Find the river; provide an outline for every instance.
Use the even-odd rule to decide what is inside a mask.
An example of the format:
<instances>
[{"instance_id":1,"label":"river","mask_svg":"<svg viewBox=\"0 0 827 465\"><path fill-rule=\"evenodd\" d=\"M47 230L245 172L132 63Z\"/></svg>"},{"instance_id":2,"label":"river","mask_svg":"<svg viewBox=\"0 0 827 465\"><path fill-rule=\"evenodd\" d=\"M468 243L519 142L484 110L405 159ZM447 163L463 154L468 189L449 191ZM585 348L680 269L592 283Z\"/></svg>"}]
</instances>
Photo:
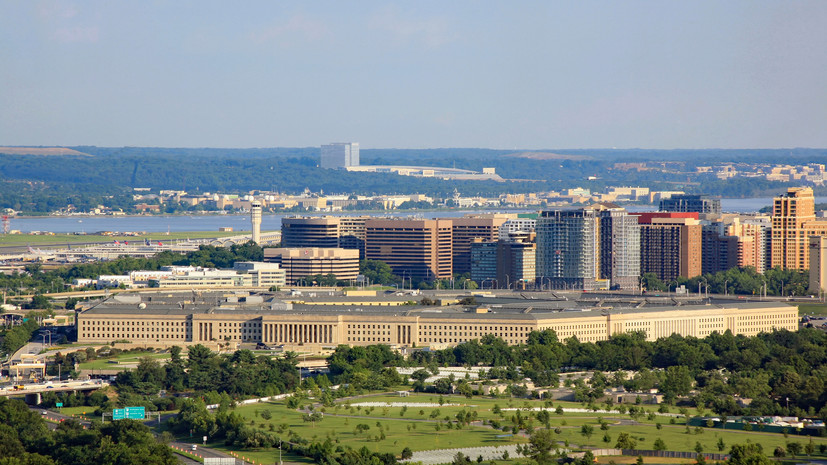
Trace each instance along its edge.
<instances>
[{"instance_id":1,"label":"river","mask_svg":"<svg viewBox=\"0 0 827 465\"><path fill-rule=\"evenodd\" d=\"M70 217L10 218L10 229L26 233L34 231L47 231L55 233L95 233L101 231L125 232L130 231L156 233L160 232L215 231L222 227L232 227L234 231L251 231L249 215L181 215L179 216L124 216ZM722 211L745 213L754 212L765 206L772 205L773 198L762 198L734 199L721 199ZM440 211L385 213L371 213L377 216L409 216L413 214L427 218L448 217L456 217L471 213L492 213L492 210L463 210L461 211ZM280 230L282 217L295 215L294 213L262 215L262 231ZM654 207L648 206L634 205L627 208L631 211L651 211ZM827 203L827 197L816 197L816 203ZM336 213L336 215L356 215L360 213ZM529 210L521 209L508 212L524 212ZM314 215L323 215L326 213L307 213Z\"/></svg>"}]
</instances>

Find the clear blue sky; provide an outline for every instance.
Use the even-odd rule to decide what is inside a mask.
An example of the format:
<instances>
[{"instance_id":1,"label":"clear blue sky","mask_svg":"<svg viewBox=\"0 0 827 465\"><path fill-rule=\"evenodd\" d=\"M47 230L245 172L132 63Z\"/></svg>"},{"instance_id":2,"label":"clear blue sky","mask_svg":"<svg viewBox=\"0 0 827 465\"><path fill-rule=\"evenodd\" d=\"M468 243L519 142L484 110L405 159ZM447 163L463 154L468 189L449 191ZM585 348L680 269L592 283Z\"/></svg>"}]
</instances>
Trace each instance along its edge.
<instances>
[{"instance_id":1,"label":"clear blue sky","mask_svg":"<svg viewBox=\"0 0 827 465\"><path fill-rule=\"evenodd\" d=\"M487 147L513 149L620 147L673 148L827 147L827 1L448 1L373 2L369 1L56 1L0 0L0 144L201 147L313 146L335 141L359 141L363 148Z\"/></svg>"}]
</instances>

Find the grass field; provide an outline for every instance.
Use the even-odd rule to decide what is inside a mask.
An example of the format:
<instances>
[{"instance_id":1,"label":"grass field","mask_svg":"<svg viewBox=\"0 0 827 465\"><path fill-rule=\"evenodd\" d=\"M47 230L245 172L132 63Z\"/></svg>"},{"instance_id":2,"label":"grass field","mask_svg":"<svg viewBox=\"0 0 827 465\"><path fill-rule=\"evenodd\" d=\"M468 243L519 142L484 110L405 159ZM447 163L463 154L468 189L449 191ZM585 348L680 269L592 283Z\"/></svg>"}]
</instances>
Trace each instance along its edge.
<instances>
[{"instance_id":1,"label":"grass field","mask_svg":"<svg viewBox=\"0 0 827 465\"><path fill-rule=\"evenodd\" d=\"M103 358L81 363L78 365L81 370L119 369L129 369L128 365L137 364L142 357L149 357L161 361L169 359L170 355L167 353L141 352L131 352L127 353L122 353L114 357Z\"/></svg>"},{"instance_id":2,"label":"grass field","mask_svg":"<svg viewBox=\"0 0 827 465\"><path fill-rule=\"evenodd\" d=\"M496 437L504 432L481 426L466 426L459 430L445 428L444 416L454 417L460 410L477 412L478 419L496 419L503 425L512 425L511 418L516 415L516 411L503 411L499 416L492 412L495 403L501 408L543 407L543 402L512 399L467 398L452 396L443 396L445 404L439 407L409 407L403 413L403 407L365 407L345 406L362 402L439 403L439 395L413 394L406 398L391 396L366 397L343 402L339 408L324 408L324 418L316 424L305 422L300 412L288 408L281 402L246 405L236 409L249 425L266 431L291 430L311 441L322 441L327 438L354 448L365 446L373 451L399 454L403 448L408 447L415 451L424 450L482 446L526 442L526 437ZM787 439L781 434L700 428L686 428L683 417L674 419L674 425L670 417L658 416L648 420L646 415L633 422L628 414L587 412L557 414L552 412L550 427L561 431L556 436L560 443L567 441L573 447L614 447L618 434L625 432L635 438L639 449L653 449L655 440L659 438L664 441L668 450L694 451L698 442L706 453L716 453L719 438L723 440L726 453L732 444L750 442L760 443L769 454L778 446L784 447L789 442L807 443L810 438L791 435ZM272 461L273 449L252 452L244 451L244 455L263 462ZM583 408L580 403L554 402L554 408L559 405L565 408ZM444 420L438 432L435 428L438 422L431 418L431 413L438 408L438 420ZM594 433L588 437L581 434L582 425L591 425ZM360 423L370 427L365 433L357 433L356 428ZM600 430L599 416L609 424L607 431ZM813 438L814 445L827 444L827 438ZM272 418L267 420L262 417L264 411L270 412ZM657 406L642 406L648 411L657 411ZM535 427L543 426L534 418L531 423ZM603 435L609 435L609 441L605 443ZM673 407L670 412L677 413L678 409ZM377 438L383 432L386 439ZM668 463L658 458L656 463ZM693 408L688 414L697 415ZM523 417L531 414L523 410ZM669 463L688 462L678 460Z\"/></svg>"},{"instance_id":3,"label":"grass field","mask_svg":"<svg viewBox=\"0 0 827 465\"><path fill-rule=\"evenodd\" d=\"M799 304L799 315L806 315L827 316L827 304Z\"/></svg>"}]
</instances>

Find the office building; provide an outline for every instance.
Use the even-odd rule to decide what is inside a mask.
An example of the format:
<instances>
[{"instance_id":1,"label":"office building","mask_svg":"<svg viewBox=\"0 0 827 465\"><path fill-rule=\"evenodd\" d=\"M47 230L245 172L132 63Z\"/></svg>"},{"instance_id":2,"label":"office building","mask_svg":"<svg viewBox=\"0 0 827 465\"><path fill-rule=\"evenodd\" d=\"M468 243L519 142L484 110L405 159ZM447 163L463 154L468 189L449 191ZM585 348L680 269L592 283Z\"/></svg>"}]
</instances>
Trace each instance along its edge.
<instances>
[{"instance_id":1,"label":"office building","mask_svg":"<svg viewBox=\"0 0 827 465\"><path fill-rule=\"evenodd\" d=\"M355 280L359 273L359 251L337 248L264 248L264 261L278 263L285 273L285 280L287 285L296 285L303 279L310 276L321 275L325 276L329 274L335 275L337 279L342 281Z\"/></svg>"},{"instance_id":2,"label":"office building","mask_svg":"<svg viewBox=\"0 0 827 465\"><path fill-rule=\"evenodd\" d=\"M426 347L439 348L454 346L490 334L501 338L508 344L524 344L532 331L554 330L560 340L575 336L582 342L595 342L632 331L643 331L649 341L675 334L703 338L715 332L722 334L728 330L735 335L753 336L760 333L780 329L795 331L798 326L798 308L781 303L749 303L612 309L609 305L600 310L580 309L550 311L528 310L539 302L525 300L522 307L500 309L496 312L465 312L454 307L438 307L439 312L426 312L410 307L365 306L365 302L332 308L285 302L268 295L214 294L194 299L191 292L176 294L150 295L118 295L96 302L84 303L76 318L78 342L84 344L120 341L162 347L204 344L217 348L217 343L264 343L270 345L284 345L286 350L318 351L333 348L340 344L359 346L386 344L396 348Z\"/></svg>"},{"instance_id":3,"label":"office building","mask_svg":"<svg viewBox=\"0 0 827 465\"><path fill-rule=\"evenodd\" d=\"M339 247L344 249L359 250L361 259L365 258L365 221L370 217L366 216L361 216L357 217L339 217Z\"/></svg>"},{"instance_id":4,"label":"office building","mask_svg":"<svg viewBox=\"0 0 827 465\"><path fill-rule=\"evenodd\" d=\"M503 284L506 289L520 289L533 288L536 280L536 244L531 242L513 242L499 241L497 244L497 282Z\"/></svg>"},{"instance_id":5,"label":"office building","mask_svg":"<svg viewBox=\"0 0 827 465\"><path fill-rule=\"evenodd\" d=\"M675 194L668 198L660 200L660 210L666 212L692 212L714 214L721 214L721 204L719 199L713 199L702 195L680 194Z\"/></svg>"},{"instance_id":6,"label":"office building","mask_svg":"<svg viewBox=\"0 0 827 465\"><path fill-rule=\"evenodd\" d=\"M286 248L339 248L359 250L360 258L364 258L365 232L365 223L367 216L352 217L336 216L314 217L303 217L296 216L282 218L282 240L281 245Z\"/></svg>"},{"instance_id":7,"label":"office building","mask_svg":"<svg viewBox=\"0 0 827 465\"><path fill-rule=\"evenodd\" d=\"M421 281L430 281L451 277L453 253L452 244L452 221L439 219L428 220L424 219L388 219L372 218L365 221L365 259L385 261L392 268L394 273L404 279L411 279L414 286Z\"/></svg>"},{"instance_id":8,"label":"office building","mask_svg":"<svg viewBox=\"0 0 827 465\"><path fill-rule=\"evenodd\" d=\"M286 217L282 219L282 236L281 245L285 248L339 248L339 217Z\"/></svg>"},{"instance_id":9,"label":"office building","mask_svg":"<svg viewBox=\"0 0 827 465\"><path fill-rule=\"evenodd\" d=\"M827 220L816 218L814 209L815 203L812 189L808 187L789 188L786 194L775 198L773 206L772 219L771 266L792 269L805 270L809 268L809 237L827 235Z\"/></svg>"},{"instance_id":10,"label":"office building","mask_svg":"<svg viewBox=\"0 0 827 465\"><path fill-rule=\"evenodd\" d=\"M486 241L482 239L475 239L470 243L471 266L470 279L476 282L480 288L484 289L489 288L493 289L498 287L496 283L497 279L498 242L494 241Z\"/></svg>"},{"instance_id":11,"label":"office building","mask_svg":"<svg viewBox=\"0 0 827 465\"><path fill-rule=\"evenodd\" d=\"M819 296L824 295L827 290L827 237L823 236L811 236L808 238L809 258L809 292L814 295Z\"/></svg>"},{"instance_id":12,"label":"office building","mask_svg":"<svg viewBox=\"0 0 827 465\"><path fill-rule=\"evenodd\" d=\"M277 263L242 261L238 261L234 263L233 268L237 273L250 276L250 284L252 287L279 288L286 286L286 272Z\"/></svg>"},{"instance_id":13,"label":"office building","mask_svg":"<svg viewBox=\"0 0 827 465\"><path fill-rule=\"evenodd\" d=\"M321 146L321 168L334 169L345 168L355 166L359 166L360 162L359 147L359 143L333 143Z\"/></svg>"},{"instance_id":14,"label":"office building","mask_svg":"<svg viewBox=\"0 0 827 465\"><path fill-rule=\"evenodd\" d=\"M702 271L703 250L702 243L702 227L698 219L698 213L634 213L638 218L640 226L640 261L641 273L654 273L661 281L668 282L676 280L679 276L689 278L700 275Z\"/></svg>"},{"instance_id":15,"label":"office building","mask_svg":"<svg viewBox=\"0 0 827 465\"><path fill-rule=\"evenodd\" d=\"M496 215L474 216L469 216L471 215L458 218L443 219L452 223L453 273L460 274L471 272L471 261L470 252L471 244L474 239L480 239L492 241L496 241L499 236L499 227L509 219L504 215Z\"/></svg>"}]
</instances>

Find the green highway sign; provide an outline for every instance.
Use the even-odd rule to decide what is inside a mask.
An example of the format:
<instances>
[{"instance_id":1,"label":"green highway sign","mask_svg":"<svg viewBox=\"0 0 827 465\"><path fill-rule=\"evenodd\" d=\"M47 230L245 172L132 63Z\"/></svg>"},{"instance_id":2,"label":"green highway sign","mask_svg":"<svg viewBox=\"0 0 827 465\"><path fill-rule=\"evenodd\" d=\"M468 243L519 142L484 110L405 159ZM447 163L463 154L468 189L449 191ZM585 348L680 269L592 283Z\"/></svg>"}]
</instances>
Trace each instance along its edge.
<instances>
[{"instance_id":1,"label":"green highway sign","mask_svg":"<svg viewBox=\"0 0 827 465\"><path fill-rule=\"evenodd\" d=\"M115 420L128 419L143 420L146 418L145 413L145 407L128 407L121 409L113 409L112 415L112 419Z\"/></svg>"},{"instance_id":2,"label":"green highway sign","mask_svg":"<svg viewBox=\"0 0 827 465\"><path fill-rule=\"evenodd\" d=\"M63 406L63 403L62 402L58 402L54 405L59 408Z\"/></svg>"},{"instance_id":3,"label":"green highway sign","mask_svg":"<svg viewBox=\"0 0 827 465\"><path fill-rule=\"evenodd\" d=\"M145 407L125 407L126 418L129 419L143 420L146 418L145 411Z\"/></svg>"}]
</instances>

